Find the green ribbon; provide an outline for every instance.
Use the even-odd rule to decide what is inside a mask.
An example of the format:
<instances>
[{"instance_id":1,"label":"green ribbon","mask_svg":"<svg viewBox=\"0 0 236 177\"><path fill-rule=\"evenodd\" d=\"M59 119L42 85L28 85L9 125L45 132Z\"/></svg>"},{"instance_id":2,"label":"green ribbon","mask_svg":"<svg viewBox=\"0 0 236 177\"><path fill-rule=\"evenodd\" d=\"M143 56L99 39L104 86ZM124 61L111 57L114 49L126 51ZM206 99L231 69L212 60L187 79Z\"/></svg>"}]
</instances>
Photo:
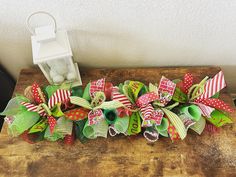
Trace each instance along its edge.
<instances>
[{"instance_id":1,"label":"green ribbon","mask_svg":"<svg viewBox=\"0 0 236 177\"><path fill-rule=\"evenodd\" d=\"M168 137L168 131L167 130L169 125L168 120L168 119L163 117L160 125L156 125L155 127L159 134L160 134L165 137Z\"/></svg>"},{"instance_id":2,"label":"green ribbon","mask_svg":"<svg viewBox=\"0 0 236 177\"><path fill-rule=\"evenodd\" d=\"M32 127L29 131L29 133L43 132L47 127L48 124L46 123L48 122L47 119L43 119L41 120Z\"/></svg>"},{"instance_id":3,"label":"green ribbon","mask_svg":"<svg viewBox=\"0 0 236 177\"><path fill-rule=\"evenodd\" d=\"M152 84L153 83L149 83L149 92L153 92L158 93L158 87L157 86Z\"/></svg>"},{"instance_id":4,"label":"green ribbon","mask_svg":"<svg viewBox=\"0 0 236 177\"><path fill-rule=\"evenodd\" d=\"M25 111L14 115L14 121L9 125L8 130L9 134L15 137L16 136L18 136L38 122L38 121L40 117L38 113L34 112Z\"/></svg>"},{"instance_id":5,"label":"green ribbon","mask_svg":"<svg viewBox=\"0 0 236 177\"><path fill-rule=\"evenodd\" d=\"M188 98L186 94L181 91L180 88L176 87L175 90L173 97L172 95L172 100L177 101L175 102L185 103L186 102Z\"/></svg>"},{"instance_id":6,"label":"green ribbon","mask_svg":"<svg viewBox=\"0 0 236 177\"><path fill-rule=\"evenodd\" d=\"M72 134L73 124L73 122L69 119L64 118L66 117L60 117L57 121L57 123L54 130L55 132L60 134L67 135L69 134L70 135Z\"/></svg>"},{"instance_id":7,"label":"green ribbon","mask_svg":"<svg viewBox=\"0 0 236 177\"><path fill-rule=\"evenodd\" d=\"M88 101L83 98L72 96L70 98L70 102L73 104L78 105L85 108L90 110L105 109L115 109L120 107L124 107L124 105L120 102L116 100L104 102L100 105L95 107L92 107Z\"/></svg>"},{"instance_id":8,"label":"green ribbon","mask_svg":"<svg viewBox=\"0 0 236 177\"><path fill-rule=\"evenodd\" d=\"M144 84L138 81L130 81L129 84L128 84L131 89L135 99L135 101L138 97L138 95L144 85Z\"/></svg>"},{"instance_id":9,"label":"green ribbon","mask_svg":"<svg viewBox=\"0 0 236 177\"><path fill-rule=\"evenodd\" d=\"M44 89L48 97L49 98L61 87L54 85L50 85L48 86Z\"/></svg>"},{"instance_id":10,"label":"green ribbon","mask_svg":"<svg viewBox=\"0 0 236 177\"><path fill-rule=\"evenodd\" d=\"M129 119L130 119L127 115L126 117L120 118L118 117L114 125L114 127L117 131L119 133L123 133L123 134L127 132L129 124Z\"/></svg>"},{"instance_id":11,"label":"green ribbon","mask_svg":"<svg viewBox=\"0 0 236 177\"><path fill-rule=\"evenodd\" d=\"M187 133L186 128L185 130L185 126L180 118L174 113L168 110L169 109L162 108L163 111L169 119L172 124L173 124L177 131L181 139L184 139L186 137Z\"/></svg>"},{"instance_id":12,"label":"green ribbon","mask_svg":"<svg viewBox=\"0 0 236 177\"><path fill-rule=\"evenodd\" d=\"M211 114L211 118L208 118L207 120L217 127L220 127L224 125L229 123L233 123L233 122L228 116L217 110L214 110Z\"/></svg>"},{"instance_id":13,"label":"green ribbon","mask_svg":"<svg viewBox=\"0 0 236 177\"><path fill-rule=\"evenodd\" d=\"M83 131L85 124L87 120L88 119L82 119L84 120L75 121L75 132L76 138L77 138L79 139L81 143L85 143L88 139L84 136Z\"/></svg>"},{"instance_id":14,"label":"green ribbon","mask_svg":"<svg viewBox=\"0 0 236 177\"><path fill-rule=\"evenodd\" d=\"M60 117L57 121L57 123L52 134L50 131L50 127L48 126L45 132L44 137L46 139L50 141L57 141L58 139L62 139L66 136L64 135L71 135L72 133L73 126L73 122L71 120L67 119L64 117Z\"/></svg>"},{"instance_id":15,"label":"green ribbon","mask_svg":"<svg viewBox=\"0 0 236 177\"><path fill-rule=\"evenodd\" d=\"M56 141L60 139L63 139L65 135L59 132L54 131L52 134L50 131L50 127L48 126L45 132L44 137L46 139L49 141Z\"/></svg>"},{"instance_id":16,"label":"green ribbon","mask_svg":"<svg viewBox=\"0 0 236 177\"><path fill-rule=\"evenodd\" d=\"M89 101L91 100L90 93L90 87L91 83L89 82L86 86L84 90L82 98L87 99L85 100Z\"/></svg>"},{"instance_id":17,"label":"green ribbon","mask_svg":"<svg viewBox=\"0 0 236 177\"><path fill-rule=\"evenodd\" d=\"M114 109L105 109L104 112L105 120L106 120L108 124L114 124L116 122L117 118L116 110Z\"/></svg>"},{"instance_id":18,"label":"green ribbon","mask_svg":"<svg viewBox=\"0 0 236 177\"><path fill-rule=\"evenodd\" d=\"M100 136L101 137L107 138L108 126L107 122L104 119L102 120L96 124L92 125L90 125L89 126L88 121L87 121L84 127L83 132L84 136L89 139L94 139Z\"/></svg>"},{"instance_id":19,"label":"green ribbon","mask_svg":"<svg viewBox=\"0 0 236 177\"><path fill-rule=\"evenodd\" d=\"M138 112L135 112L131 115L129 125L127 133L129 135L133 135L137 134L141 132L141 121L140 116Z\"/></svg>"},{"instance_id":20,"label":"green ribbon","mask_svg":"<svg viewBox=\"0 0 236 177\"><path fill-rule=\"evenodd\" d=\"M199 107L195 105L192 105L188 106L184 106L180 108L179 109L181 113L183 113L189 118L197 122L198 121L200 120L201 116L201 111Z\"/></svg>"},{"instance_id":21,"label":"green ribbon","mask_svg":"<svg viewBox=\"0 0 236 177\"><path fill-rule=\"evenodd\" d=\"M77 96L82 97L83 95L83 88L80 86L76 86L78 87L72 87L71 91L72 89L72 96Z\"/></svg>"},{"instance_id":22,"label":"green ribbon","mask_svg":"<svg viewBox=\"0 0 236 177\"><path fill-rule=\"evenodd\" d=\"M29 102L29 99L25 98L27 97L22 96L19 96L12 98L8 103L6 107L2 113L0 113L0 115L13 116L19 113L23 112L27 110L25 107L26 106L21 105L21 102Z\"/></svg>"},{"instance_id":23,"label":"green ribbon","mask_svg":"<svg viewBox=\"0 0 236 177\"><path fill-rule=\"evenodd\" d=\"M189 128L191 129L200 135L203 131L205 127L206 123L206 122L205 118L202 117L198 120L200 121L198 121L193 125Z\"/></svg>"},{"instance_id":24,"label":"green ribbon","mask_svg":"<svg viewBox=\"0 0 236 177\"><path fill-rule=\"evenodd\" d=\"M61 103L57 103L59 104L56 104L56 106L54 106L51 112L54 117L60 117L64 116L64 114L61 109Z\"/></svg>"}]
</instances>

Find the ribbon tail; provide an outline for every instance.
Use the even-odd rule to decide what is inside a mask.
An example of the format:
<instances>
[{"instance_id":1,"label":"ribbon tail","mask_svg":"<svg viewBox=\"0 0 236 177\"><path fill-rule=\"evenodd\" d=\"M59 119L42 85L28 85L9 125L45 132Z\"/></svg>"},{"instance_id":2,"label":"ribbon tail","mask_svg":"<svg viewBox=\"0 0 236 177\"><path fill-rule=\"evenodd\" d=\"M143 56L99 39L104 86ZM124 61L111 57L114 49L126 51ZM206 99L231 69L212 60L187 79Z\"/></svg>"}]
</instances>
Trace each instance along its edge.
<instances>
[{"instance_id":1,"label":"ribbon tail","mask_svg":"<svg viewBox=\"0 0 236 177\"><path fill-rule=\"evenodd\" d=\"M174 126L179 134L180 138L183 139L186 137L187 133L185 126L180 118L174 113L168 110L169 109L162 108L163 112L166 114L170 121Z\"/></svg>"}]
</instances>

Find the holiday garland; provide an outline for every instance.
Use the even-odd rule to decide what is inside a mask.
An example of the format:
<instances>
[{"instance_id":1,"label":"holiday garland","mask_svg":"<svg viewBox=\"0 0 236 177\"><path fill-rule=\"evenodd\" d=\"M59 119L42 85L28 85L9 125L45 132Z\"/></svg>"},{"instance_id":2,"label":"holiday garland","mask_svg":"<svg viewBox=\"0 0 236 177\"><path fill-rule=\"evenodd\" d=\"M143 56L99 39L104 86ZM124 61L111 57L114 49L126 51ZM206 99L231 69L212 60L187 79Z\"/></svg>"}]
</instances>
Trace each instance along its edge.
<instances>
[{"instance_id":1,"label":"holiday garland","mask_svg":"<svg viewBox=\"0 0 236 177\"><path fill-rule=\"evenodd\" d=\"M219 99L219 93L226 85L222 70L212 78L205 77L200 83L194 83L194 78L192 74L187 73L182 80L178 79L171 81L163 76L158 84L152 84L146 85L138 81L126 81L115 86L110 82L106 82L104 78L95 81L89 82L83 90L82 87L75 87L71 88L70 85L63 85L59 86L51 85L42 88L36 83L26 88L23 95L18 95L10 100L6 108L1 114L6 116L5 121L8 125L8 133L15 137L20 136L29 143L34 143L45 139L51 141L63 140L67 144L72 144L78 138L82 143L89 139L93 139L100 137L114 136L118 134L123 134L126 136L136 135L140 133L150 142L154 142L158 140L160 136L169 137L173 141L184 139L187 135L188 128L200 135L208 124L210 123L214 129L233 122L228 115L235 110L228 104Z\"/></svg>"}]
</instances>

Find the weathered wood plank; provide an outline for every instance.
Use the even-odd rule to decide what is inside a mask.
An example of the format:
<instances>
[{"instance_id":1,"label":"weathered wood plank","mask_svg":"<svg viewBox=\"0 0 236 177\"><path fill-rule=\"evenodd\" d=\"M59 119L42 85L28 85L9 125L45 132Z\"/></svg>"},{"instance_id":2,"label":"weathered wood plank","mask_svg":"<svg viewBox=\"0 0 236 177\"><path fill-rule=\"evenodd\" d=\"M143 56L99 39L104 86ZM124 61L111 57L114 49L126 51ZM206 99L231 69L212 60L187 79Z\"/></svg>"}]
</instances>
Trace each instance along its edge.
<instances>
[{"instance_id":1,"label":"weathered wood plank","mask_svg":"<svg viewBox=\"0 0 236 177\"><path fill-rule=\"evenodd\" d=\"M85 144L81 144L78 140L74 146L65 146L62 142L54 143L46 141L31 145L23 141L19 138L8 138L6 125L4 125L0 138L0 176L90 176L173 176L236 176L236 128L234 124L225 126L221 129L220 133L212 134L205 132L200 136L190 131L187 137L184 141L173 143L167 138L162 138L157 142L153 144L148 142L141 136L131 137L119 136L105 139L101 138L92 140ZM122 82L127 79L134 80L139 80L146 83L151 82L158 82L162 75L171 79L180 78L187 72L191 72L200 79L207 75L213 76L221 69L217 67L189 67L165 68L144 68L122 69L81 69L82 80L86 84L88 81L104 77L115 84ZM16 86L15 93L22 93L25 87L35 81L43 85L48 83L38 69L23 69ZM221 98L228 102L233 102L225 89L223 94L221 94ZM233 113L234 122L236 117Z\"/></svg>"}]
</instances>

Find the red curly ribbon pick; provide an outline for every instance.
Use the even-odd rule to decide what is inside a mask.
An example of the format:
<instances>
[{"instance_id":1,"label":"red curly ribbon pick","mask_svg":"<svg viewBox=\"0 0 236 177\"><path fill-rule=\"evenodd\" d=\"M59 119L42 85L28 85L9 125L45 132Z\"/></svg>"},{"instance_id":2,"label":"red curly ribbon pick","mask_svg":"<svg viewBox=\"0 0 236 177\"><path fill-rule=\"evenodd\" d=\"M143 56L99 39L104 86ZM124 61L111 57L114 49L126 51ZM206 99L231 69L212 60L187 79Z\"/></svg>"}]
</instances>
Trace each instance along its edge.
<instances>
[{"instance_id":1,"label":"red curly ribbon pick","mask_svg":"<svg viewBox=\"0 0 236 177\"><path fill-rule=\"evenodd\" d=\"M166 78L163 75L160 81L158 90L160 95L159 101L165 105L170 101L172 96L173 96L175 90L176 84L170 80Z\"/></svg>"},{"instance_id":2,"label":"red curly ribbon pick","mask_svg":"<svg viewBox=\"0 0 236 177\"><path fill-rule=\"evenodd\" d=\"M84 108L75 108L77 109L70 110L64 113L65 117L68 119L76 121L78 120L82 120L88 117L89 110Z\"/></svg>"},{"instance_id":3,"label":"red curly ribbon pick","mask_svg":"<svg viewBox=\"0 0 236 177\"><path fill-rule=\"evenodd\" d=\"M150 103L151 102L152 102L159 99L159 97L157 93L153 92L148 92L150 93L147 93L141 96L137 99L136 103L138 107L144 106Z\"/></svg>"},{"instance_id":4,"label":"red curly ribbon pick","mask_svg":"<svg viewBox=\"0 0 236 177\"><path fill-rule=\"evenodd\" d=\"M50 109L54 107L57 103L63 103L69 100L69 98L71 95L71 91L67 90L65 90L59 89L61 90L57 90L49 99L48 102L48 106Z\"/></svg>"},{"instance_id":5,"label":"red curly ribbon pick","mask_svg":"<svg viewBox=\"0 0 236 177\"><path fill-rule=\"evenodd\" d=\"M128 98L124 95L119 92L119 88L117 87L113 87L112 92L112 100L116 100L122 103L125 107L130 108L131 108L132 105Z\"/></svg>"},{"instance_id":6,"label":"red curly ribbon pick","mask_svg":"<svg viewBox=\"0 0 236 177\"><path fill-rule=\"evenodd\" d=\"M90 87L90 95L93 99L94 97L96 92L100 91L104 91L105 83L105 78L104 78L91 82Z\"/></svg>"},{"instance_id":7,"label":"red curly ribbon pick","mask_svg":"<svg viewBox=\"0 0 236 177\"><path fill-rule=\"evenodd\" d=\"M180 137L176 129L173 124L169 121L169 123L168 132L172 141L175 141L180 139Z\"/></svg>"},{"instance_id":8,"label":"red curly ribbon pick","mask_svg":"<svg viewBox=\"0 0 236 177\"><path fill-rule=\"evenodd\" d=\"M56 120L53 116L48 116L48 122L50 129L50 133L52 134L56 125L57 121Z\"/></svg>"},{"instance_id":9,"label":"red curly ribbon pick","mask_svg":"<svg viewBox=\"0 0 236 177\"><path fill-rule=\"evenodd\" d=\"M32 112L36 112L42 116L46 116L47 115L45 111L42 107L38 109L38 106L35 105L30 103L25 102L21 102L22 105L26 107L27 110Z\"/></svg>"},{"instance_id":10,"label":"red curly ribbon pick","mask_svg":"<svg viewBox=\"0 0 236 177\"><path fill-rule=\"evenodd\" d=\"M37 83L35 83L32 85L32 89L33 97L34 99L37 104L44 103L45 102L45 98L46 98L44 94L41 90L41 89Z\"/></svg>"},{"instance_id":11,"label":"red curly ribbon pick","mask_svg":"<svg viewBox=\"0 0 236 177\"><path fill-rule=\"evenodd\" d=\"M200 99L204 99L212 97L214 95L225 87L226 87L226 85L223 72L221 71L217 74L213 77L214 78L208 80L204 86L204 90L203 94L198 97L195 101L199 100Z\"/></svg>"},{"instance_id":12,"label":"red curly ribbon pick","mask_svg":"<svg viewBox=\"0 0 236 177\"><path fill-rule=\"evenodd\" d=\"M103 113L101 109L97 109L99 110L91 111L88 113L88 124L90 125L97 124L100 120L104 118L104 117Z\"/></svg>"},{"instance_id":13,"label":"red curly ribbon pick","mask_svg":"<svg viewBox=\"0 0 236 177\"><path fill-rule=\"evenodd\" d=\"M199 102L207 106L208 106L221 110L228 112L234 112L234 111L233 107L232 109L230 105L219 99L215 98L210 98L208 99L204 99L198 100Z\"/></svg>"},{"instance_id":14,"label":"red curly ribbon pick","mask_svg":"<svg viewBox=\"0 0 236 177\"><path fill-rule=\"evenodd\" d=\"M183 82L184 91L187 95L189 89L193 84L193 77L191 73L186 73L188 74L185 74Z\"/></svg>"}]
</instances>

